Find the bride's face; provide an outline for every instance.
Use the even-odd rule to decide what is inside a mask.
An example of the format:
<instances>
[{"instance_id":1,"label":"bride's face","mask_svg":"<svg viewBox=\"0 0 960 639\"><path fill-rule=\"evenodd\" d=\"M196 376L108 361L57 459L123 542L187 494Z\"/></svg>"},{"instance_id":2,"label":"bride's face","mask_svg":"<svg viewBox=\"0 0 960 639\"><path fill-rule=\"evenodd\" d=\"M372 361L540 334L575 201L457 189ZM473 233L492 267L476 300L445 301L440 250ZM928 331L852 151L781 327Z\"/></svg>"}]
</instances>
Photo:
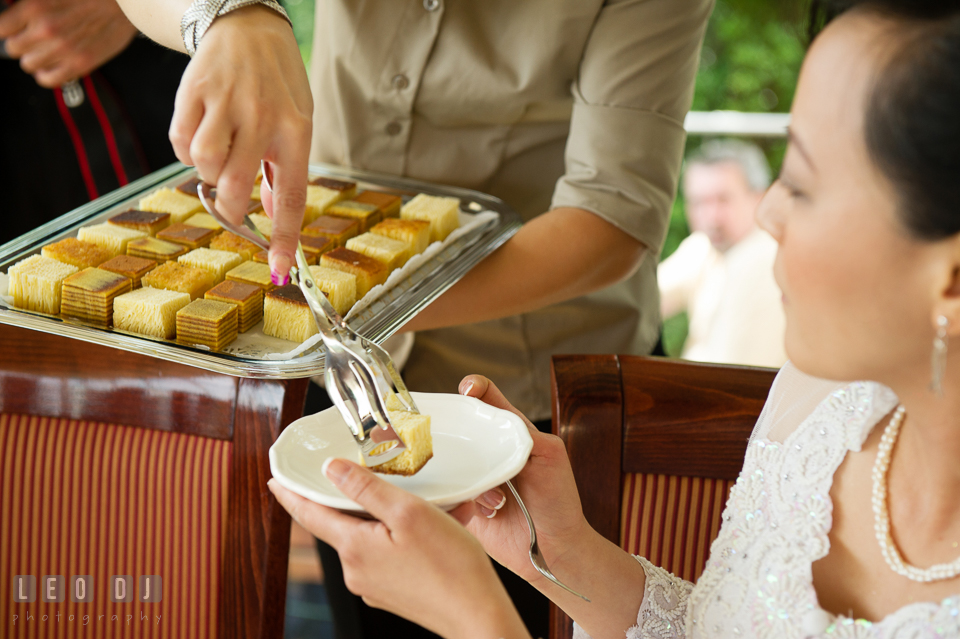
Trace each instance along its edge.
<instances>
[{"instance_id":1,"label":"bride's face","mask_svg":"<svg viewBox=\"0 0 960 639\"><path fill-rule=\"evenodd\" d=\"M790 140L781 175L758 208L758 221L780 244L774 272L785 299L787 354L800 369L815 376L838 380L871 379L890 384L906 374L928 379L936 300L943 287L944 243L914 241L896 215L897 193L868 156L864 135L865 110L874 79L893 38L890 20L852 11L836 20L816 39L804 63L792 112Z\"/></svg>"}]
</instances>

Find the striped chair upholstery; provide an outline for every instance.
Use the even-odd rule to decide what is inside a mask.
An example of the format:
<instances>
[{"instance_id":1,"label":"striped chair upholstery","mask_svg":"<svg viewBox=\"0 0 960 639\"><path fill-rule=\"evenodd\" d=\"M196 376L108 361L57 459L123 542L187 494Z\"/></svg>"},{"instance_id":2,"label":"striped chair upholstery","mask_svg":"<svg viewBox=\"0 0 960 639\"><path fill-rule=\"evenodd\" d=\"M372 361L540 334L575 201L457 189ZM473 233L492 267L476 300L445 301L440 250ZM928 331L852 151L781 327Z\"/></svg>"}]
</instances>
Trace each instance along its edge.
<instances>
[{"instance_id":1,"label":"striped chair upholstery","mask_svg":"<svg viewBox=\"0 0 960 639\"><path fill-rule=\"evenodd\" d=\"M565 441L587 519L596 530L632 554L638 554L688 580L695 581L704 569L712 541L719 532L721 514L730 489L741 468L748 438L760 413L776 370L700 364L647 357L603 355L554 356L552 365L553 429ZM556 606L551 607L551 638L571 638L573 622Z\"/></svg>"},{"instance_id":2,"label":"striped chair upholstery","mask_svg":"<svg viewBox=\"0 0 960 639\"><path fill-rule=\"evenodd\" d=\"M0 636L209 639L282 637L290 519L265 487L270 472L266 452L283 427L301 415L308 380L279 381L239 379L85 343L0 324L0 492L0 618L6 629ZM92 575L94 601L86 603L40 601L43 575ZM111 603L108 588L111 575L130 575L135 589L133 602ZM142 574L162 577L162 602L138 602L137 583ZM14 602L14 574L36 577L36 602Z\"/></svg>"},{"instance_id":3,"label":"striped chair upholstery","mask_svg":"<svg viewBox=\"0 0 960 639\"><path fill-rule=\"evenodd\" d=\"M65 629L79 630L87 616L86 635L102 637L217 637L217 609L223 534L226 523L231 443L223 440L93 422L0 413L0 459L4 460L0 483L0 575L37 575L37 601L31 604L13 604L11 592L0 595L0 618L9 623L17 613L19 627L37 637L59 637ZM91 575L95 597L92 603L43 603L39 595L42 575ZM109 577L123 575L161 575L163 599L156 603L110 603ZM61 626L50 622L59 612L62 618ZM12 579L6 578L0 590L11 587Z\"/></svg>"}]
</instances>

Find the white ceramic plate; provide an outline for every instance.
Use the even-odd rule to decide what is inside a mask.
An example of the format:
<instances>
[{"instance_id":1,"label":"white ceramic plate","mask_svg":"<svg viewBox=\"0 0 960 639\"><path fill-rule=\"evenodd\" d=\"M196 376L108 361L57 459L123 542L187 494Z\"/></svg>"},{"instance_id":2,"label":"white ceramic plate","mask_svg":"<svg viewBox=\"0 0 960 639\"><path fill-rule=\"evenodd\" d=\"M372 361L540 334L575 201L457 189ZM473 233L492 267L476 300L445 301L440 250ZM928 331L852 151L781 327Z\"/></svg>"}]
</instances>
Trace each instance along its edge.
<instances>
[{"instance_id":1,"label":"white ceramic plate","mask_svg":"<svg viewBox=\"0 0 960 639\"><path fill-rule=\"evenodd\" d=\"M515 476L523 467L532 449L532 440L524 422L512 413L492 407L476 399L452 394L412 393L421 413L430 415L434 456L415 476L379 475L384 479L444 509L448 509L473 498ZM322 464L329 456L358 460L358 449L348 428L335 407L300 419L285 429L269 451L271 472L281 485L312 501L341 510L359 512L364 510L336 489L321 473Z\"/></svg>"}]
</instances>

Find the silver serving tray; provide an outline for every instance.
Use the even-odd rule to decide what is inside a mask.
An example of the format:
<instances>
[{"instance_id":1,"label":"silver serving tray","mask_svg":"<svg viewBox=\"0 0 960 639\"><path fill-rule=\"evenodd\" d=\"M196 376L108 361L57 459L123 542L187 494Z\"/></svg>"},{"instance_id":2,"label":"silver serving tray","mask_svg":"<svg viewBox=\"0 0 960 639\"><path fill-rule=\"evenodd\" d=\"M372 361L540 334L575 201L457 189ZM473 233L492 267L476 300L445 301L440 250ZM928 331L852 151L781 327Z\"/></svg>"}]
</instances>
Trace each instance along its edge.
<instances>
[{"instance_id":1,"label":"silver serving tray","mask_svg":"<svg viewBox=\"0 0 960 639\"><path fill-rule=\"evenodd\" d=\"M350 326L368 338L380 344L454 284L473 267L517 232L522 223L518 214L500 199L479 192L329 165L311 164L310 177L322 176L356 181L359 189L377 190L401 195L405 200L417 193L461 198L461 210L470 213L489 210L500 214L497 221L458 238L350 320ZM73 320L0 305L0 322L138 353L234 376L279 379L313 376L322 373L324 358L322 347L288 360L263 360L204 350L175 342L90 326ZM158 188L177 185L196 174L193 168L177 163L153 173L76 209L0 247L0 272L6 273L13 264L40 251L43 246L63 238L75 236L81 226L102 222L116 214L136 206L139 198Z\"/></svg>"}]
</instances>

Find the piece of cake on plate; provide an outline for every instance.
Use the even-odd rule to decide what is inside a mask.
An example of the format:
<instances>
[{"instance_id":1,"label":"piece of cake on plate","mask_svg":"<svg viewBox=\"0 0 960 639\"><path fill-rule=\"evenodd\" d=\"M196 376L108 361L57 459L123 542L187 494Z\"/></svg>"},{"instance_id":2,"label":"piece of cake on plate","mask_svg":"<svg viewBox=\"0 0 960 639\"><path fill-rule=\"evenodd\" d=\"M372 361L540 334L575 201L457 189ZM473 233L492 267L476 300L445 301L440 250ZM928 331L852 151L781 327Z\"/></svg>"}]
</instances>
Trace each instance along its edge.
<instances>
[{"instance_id":1,"label":"piece of cake on plate","mask_svg":"<svg viewBox=\"0 0 960 639\"><path fill-rule=\"evenodd\" d=\"M374 259L346 248L337 248L321 256L321 265L355 275L357 279L357 296L359 300L374 287L385 282L389 274L386 265Z\"/></svg>"},{"instance_id":2,"label":"piece of cake on plate","mask_svg":"<svg viewBox=\"0 0 960 639\"><path fill-rule=\"evenodd\" d=\"M178 190L167 188L162 188L139 200L138 209L145 211L170 213L171 217L171 223L182 223L193 214L205 211L197 195L188 195Z\"/></svg>"},{"instance_id":3,"label":"piece of cake on plate","mask_svg":"<svg viewBox=\"0 0 960 639\"><path fill-rule=\"evenodd\" d=\"M227 272L241 264L243 260L239 254L231 252L205 248L198 248L178 258L178 263L208 271L214 278L215 284L224 281Z\"/></svg>"},{"instance_id":4,"label":"piece of cake on plate","mask_svg":"<svg viewBox=\"0 0 960 639\"><path fill-rule=\"evenodd\" d=\"M264 304L263 330L264 334L294 342L301 343L318 332L316 321L300 289L295 285L289 284L270 291L265 295Z\"/></svg>"},{"instance_id":5,"label":"piece of cake on plate","mask_svg":"<svg viewBox=\"0 0 960 639\"><path fill-rule=\"evenodd\" d=\"M132 279L100 268L91 267L67 277L63 282L62 292L61 315L76 318L105 327L111 326L113 312L113 300L118 296L132 290Z\"/></svg>"},{"instance_id":6,"label":"piece of cake on plate","mask_svg":"<svg viewBox=\"0 0 960 639\"><path fill-rule=\"evenodd\" d=\"M80 228L78 232L78 239L96 244L110 251L112 256L120 255L126 253L128 242L149 236L146 232L105 223Z\"/></svg>"},{"instance_id":7,"label":"piece of cake on plate","mask_svg":"<svg viewBox=\"0 0 960 639\"><path fill-rule=\"evenodd\" d=\"M176 340L184 344L204 346L215 351L220 350L236 339L238 332L238 307L234 304L208 299L196 299L176 313Z\"/></svg>"},{"instance_id":8,"label":"piece of cake on plate","mask_svg":"<svg viewBox=\"0 0 960 639\"><path fill-rule=\"evenodd\" d=\"M433 454L430 416L401 410L392 410L388 408L387 412L391 425L406 446L405 450L399 455L388 461L378 465L370 466L371 470L378 473L408 476L415 474L432 458ZM360 464L365 463L361 455Z\"/></svg>"},{"instance_id":9,"label":"piece of cake on plate","mask_svg":"<svg viewBox=\"0 0 960 639\"><path fill-rule=\"evenodd\" d=\"M416 196L402 207L400 217L404 219L423 220L431 223L431 242L442 241L451 233L460 226L459 217L460 198L433 196L421 193Z\"/></svg>"},{"instance_id":10,"label":"piece of cake on plate","mask_svg":"<svg viewBox=\"0 0 960 639\"><path fill-rule=\"evenodd\" d=\"M62 283L68 277L78 272L77 267L40 255L33 255L10 267L8 271L9 281L9 293L14 299L14 307L54 315L60 313Z\"/></svg>"},{"instance_id":11,"label":"piece of cake on plate","mask_svg":"<svg viewBox=\"0 0 960 639\"><path fill-rule=\"evenodd\" d=\"M98 266L112 257L112 251L91 242L82 241L75 238L67 238L41 248L41 255L80 268L85 268Z\"/></svg>"},{"instance_id":12,"label":"piece of cake on plate","mask_svg":"<svg viewBox=\"0 0 960 639\"><path fill-rule=\"evenodd\" d=\"M142 280L143 287L169 290L188 294L191 299L197 299L201 297L216 284L214 277L209 271L175 262L165 262L145 275Z\"/></svg>"},{"instance_id":13,"label":"piece of cake on plate","mask_svg":"<svg viewBox=\"0 0 960 639\"><path fill-rule=\"evenodd\" d=\"M157 232L169 226L171 219L171 215L167 213L142 211L133 209L111 217L107 223L144 232L151 236L155 236Z\"/></svg>"},{"instance_id":14,"label":"piece of cake on plate","mask_svg":"<svg viewBox=\"0 0 960 639\"><path fill-rule=\"evenodd\" d=\"M233 304L238 307L238 331L242 333L251 329L262 319L264 294L262 289L258 286L241 282L227 280L217 285L205 293L204 298Z\"/></svg>"},{"instance_id":15,"label":"piece of cake on plate","mask_svg":"<svg viewBox=\"0 0 960 639\"><path fill-rule=\"evenodd\" d=\"M333 307L341 316L345 316L357 301L357 279L355 275L328 267L318 265L310 267L310 272L316 283L319 290L325 294Z\"/></svg>"},{"instance_id":16,"label":"piece of cake on plate","mask_svg":"<svg viewBox=\"0 0 960 639\"><path fill-rule=\"evenodd\" d=\"M189 294L176 291L142 287L114 298L113 317L114 328L122 330L163 339L172 339L176 332L176 313L192 301Z\"/></svg>"},{"instance_id":17,"label":"piece of cake on plate","mask_svg":"<svg viewBox=\"0 0 960 639\"><path fill-rule=\"evenodd\" d=\"M365 233L347 241L346 248L372 258L386 265L389 272L401 267L411 256L410 248L406 243L382 235L371 233Z\"/></svg>"}]
</instances>

